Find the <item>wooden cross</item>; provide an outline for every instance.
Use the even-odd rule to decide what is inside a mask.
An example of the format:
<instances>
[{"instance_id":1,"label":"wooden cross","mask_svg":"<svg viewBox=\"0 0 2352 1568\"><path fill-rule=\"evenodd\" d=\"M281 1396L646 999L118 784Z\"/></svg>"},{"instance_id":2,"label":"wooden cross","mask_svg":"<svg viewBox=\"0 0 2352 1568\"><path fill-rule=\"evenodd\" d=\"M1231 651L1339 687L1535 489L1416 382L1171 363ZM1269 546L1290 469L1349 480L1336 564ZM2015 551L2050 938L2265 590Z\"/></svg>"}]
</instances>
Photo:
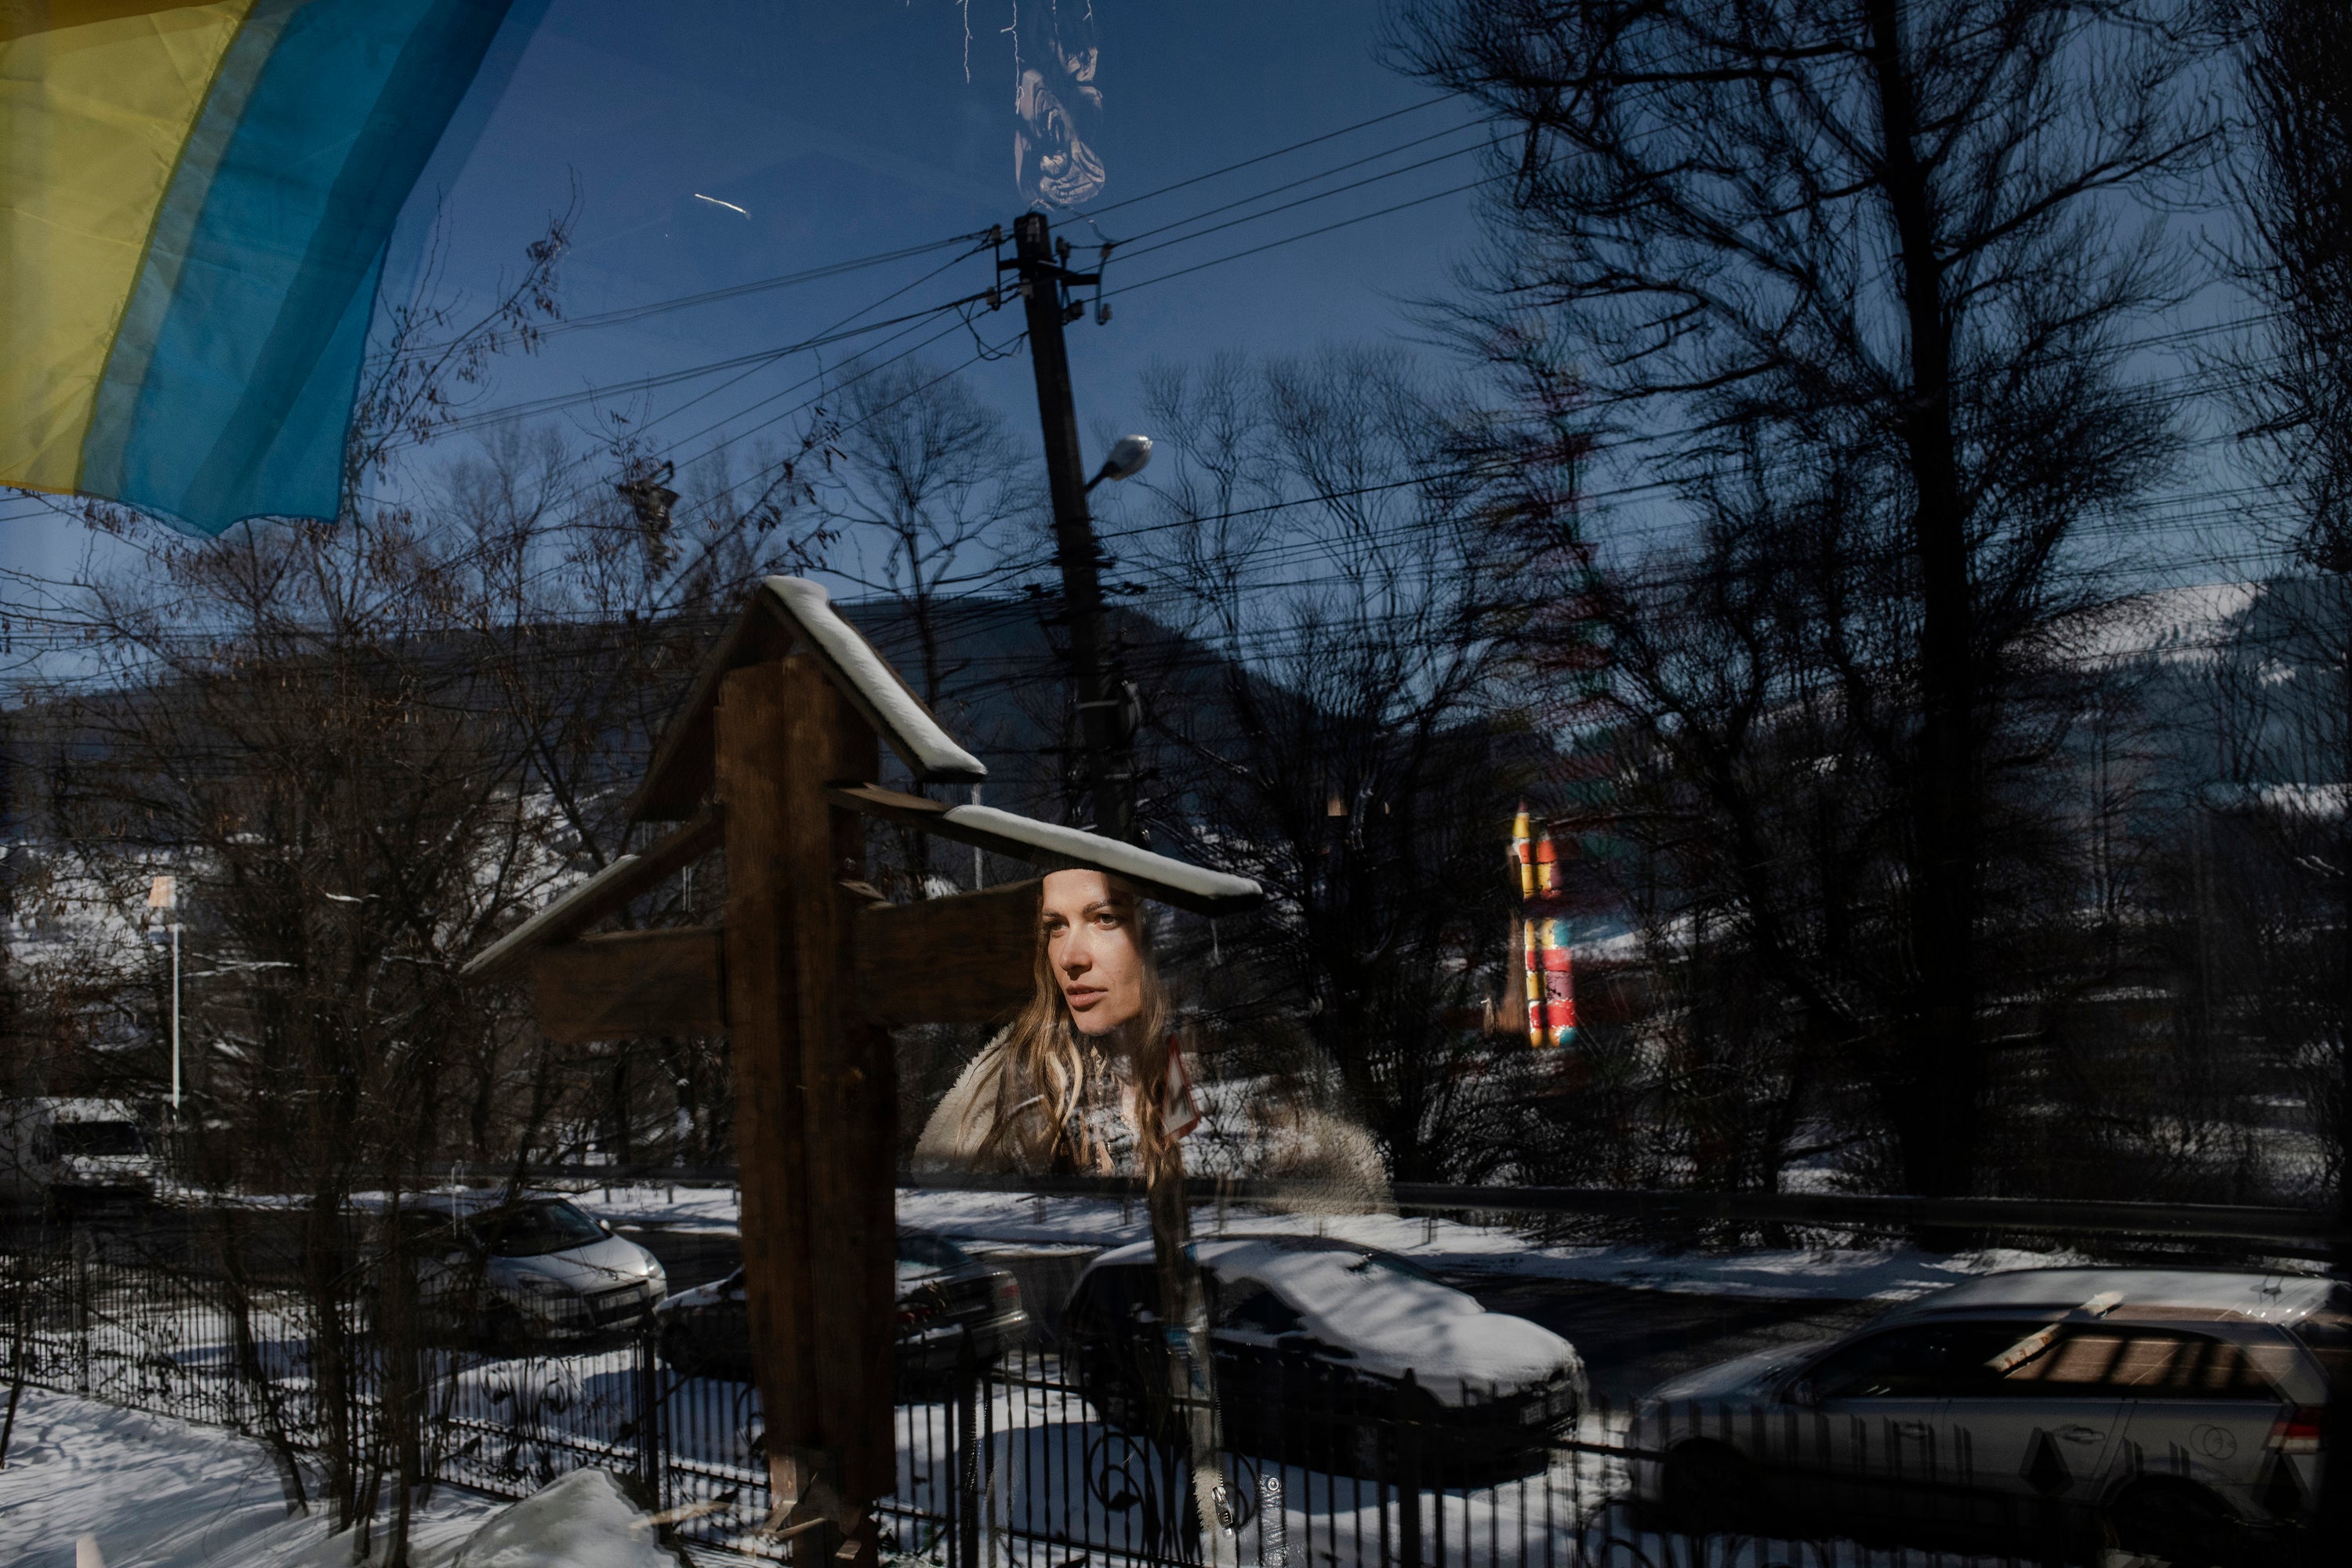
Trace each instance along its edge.
<instances>
[{"instance_id":1,"label":"wooden cross","mask_svg":"<svg viewBox=\"0 0 2352 1568\"><path fill-rule=\"evenodd\" d=\"M891 1395L895 1333L897 1082L888 1026L919 1022L988 1023L1010 1016L1033 993L1039 886L1036 880L905 904L886 903L866 882L866 817L878 817L1045 868L1089 868L1121 877L1145 896L1214 917L1262 902L1258 885L1094 835L980 805L950 805L879 785L879 746L888 744L917 782L971 784L987 776L814 582L774 576L764 581L706 662L630 805L630 821L681 824L642 853L623 856L516 928L463 971L473 981L531 973L541 1028L560 1043L659 1033L727 1033L734 1068L741 1240L752 1353L779 1520L789 1530L827 1517L849 1537L842 1555L873 1559L870 1504L897 1483ZM722 845L729 889L719 926L587 934L597 921Z\"/></svg>"}]
</instances>

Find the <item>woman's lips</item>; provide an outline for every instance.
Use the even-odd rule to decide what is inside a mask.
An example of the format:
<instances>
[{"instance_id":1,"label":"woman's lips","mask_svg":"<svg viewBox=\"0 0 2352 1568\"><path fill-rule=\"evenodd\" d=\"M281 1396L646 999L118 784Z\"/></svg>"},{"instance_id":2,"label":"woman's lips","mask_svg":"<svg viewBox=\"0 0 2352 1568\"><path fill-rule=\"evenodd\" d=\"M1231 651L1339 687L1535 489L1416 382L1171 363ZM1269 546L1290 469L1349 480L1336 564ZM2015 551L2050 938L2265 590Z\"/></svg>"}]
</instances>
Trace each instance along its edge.
<instances>
[{"instance_id":1,"label":"woman's lips","mask_svg":"<svg viewBox=\"0 0 2352 1568\"><path fill-rule=\"evenodd\" d=\"M1108 992L1103 988L1083 987L1067 987L1065 992L1066 1003L1075 1011L1084 1011L1101 999Z\"/></svg>"}]
</instances>

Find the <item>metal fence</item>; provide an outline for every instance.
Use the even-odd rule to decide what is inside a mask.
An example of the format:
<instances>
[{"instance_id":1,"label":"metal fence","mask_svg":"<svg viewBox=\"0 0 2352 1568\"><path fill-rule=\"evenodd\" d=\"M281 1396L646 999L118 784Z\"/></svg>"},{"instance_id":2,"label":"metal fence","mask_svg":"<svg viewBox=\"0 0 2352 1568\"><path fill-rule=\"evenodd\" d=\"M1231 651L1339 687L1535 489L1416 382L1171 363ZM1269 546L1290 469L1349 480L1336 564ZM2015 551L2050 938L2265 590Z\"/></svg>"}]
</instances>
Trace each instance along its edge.
<instances>
[{"instance_id":1,"label":"metal fence","mask_svg":"<svg viewBox=\"0 0 2352 1568\"><path fill-rule=\"evenodd\" d=\"M1034 1343L908 1384L898 1407L898 1486L877 1508L887 1553L950 1568L1210 1563L1296 1568L1372 1564L1629 1568L2098 1563L2110 1542L2105 1518L2057 1486L1993 1496L1958 1468L1967 1446L1880 1442L1877 1471L1845 1449L1874 1436L1791 1426L1769 1469L1683 1477L1668 1512L1657 1455L1635 1447L1634 1413L1597 1402L1563 1411L1456 1389L1444 1401L1417 1387L1218 1360L1224 1403L1211 1522L1201 1528L1191 1468L1158 1416L1069 1347ZM758 1396L749 1384L670 1367L647 1330L515 1353L446 1346L423 1352L420 1409L410 1433L424 1475L494 1495L523 1496L566 1471L594 1465L637 1479L681 1543L782 1560L794 1548L768 1531L770 1503ZM107 1256L84 1239L57 1251L0 1255L9 1289L6 1351L26 1384L315 1447L338 1415L362 1439L386 1435L383 1367L355 1301L345 1406L330 1410L321 1397L320 1330L303 1293L288 1284L240 1288L199 1271ZM1736 1419L1718 1409L1683 1411L1684 1431Z\"/></svg>"}]
</instances>

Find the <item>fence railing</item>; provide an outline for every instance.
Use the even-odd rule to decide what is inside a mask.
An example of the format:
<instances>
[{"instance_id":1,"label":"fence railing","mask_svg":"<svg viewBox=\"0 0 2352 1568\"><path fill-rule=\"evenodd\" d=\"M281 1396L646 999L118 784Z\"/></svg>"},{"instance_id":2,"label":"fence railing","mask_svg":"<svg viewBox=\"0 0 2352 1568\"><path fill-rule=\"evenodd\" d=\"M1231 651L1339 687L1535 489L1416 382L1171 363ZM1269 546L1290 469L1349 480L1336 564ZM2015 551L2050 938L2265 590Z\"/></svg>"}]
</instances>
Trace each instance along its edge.
<instances>
[{"instance_id":1,"label":"fence railing","mask_svg":"<svg viewBox=\"0 0 2352 1568\"><path fill-rule=\"evenodd\" d=\"M1708 1401L1636 1411L1581 1397L1549 1402L1473 1384L1433 1389L1221 1342L1215 1368L1222 1440L1205 1524L1179 1435L1186 1424L1086 1346L1033 1342L906 1378L898 1407L898 1485L877 1508L891 1552L947 1568L1212 1563L1274 1568L1373 1563L1662 1568L1665 1565L2095 1563L2113 1537L2112 1501L2137 1472L2119 1438L2094 1474L2080 1445L2017 1467L1992 1457L2029 1436L1937 1428L1917 1413L1789 1422ZM414 1447L421 1474L495 1495L523 1496L564 1472L593 1465L640 1479L680 1541L778 1560L793 1550L767 1531L771 1505L757 1394L746 1383L668 1364L648 1326L504 1352L451 1343L421 1351ZM345 1407L324 1406L316 1307L293 1288L246 1289L184 1267L155 1267L80 1243L39 1255L4 1253L8 1358L32 1384L318 1448L331 1422L379 1445L388 1434L383 1365L360 1301L343 1314ZM2273 1468L2263 1521L2284 1549L2299 1501Z\"/></svg>"},{"instance_id":2,"label":"fence railing","mask_svg":"<svg viewBox=\"0 0 2352 1568\"><path fill-rule=\"evenodd\" d=\"M2276 1205L1994 1197L1930 1197L1897 1194L1396 1183L1388 1193L1399 1213L1570 1216L1629 1221L1670 1228L1713 1223L1890 1234L1924 1231L1987 1235L2137 1237L2273 1245L2273 1248L2322 1257L2344 1237L2337 1215L2330 1210ZM494 1183L514 1180L577 1185L730 1185L735 1173L728 1166L617 1163L449 1168L453 1180ZM1133 1177L1076 1175L1041 1176L923 1172L901 1173L902 1188L1141 1202L1144 1184ZM1187 1184L1193 1204L1280 1205L1329 1201L1333 1184L1311 1179L1193 1177Z\"/></svg>"}]
</instances>

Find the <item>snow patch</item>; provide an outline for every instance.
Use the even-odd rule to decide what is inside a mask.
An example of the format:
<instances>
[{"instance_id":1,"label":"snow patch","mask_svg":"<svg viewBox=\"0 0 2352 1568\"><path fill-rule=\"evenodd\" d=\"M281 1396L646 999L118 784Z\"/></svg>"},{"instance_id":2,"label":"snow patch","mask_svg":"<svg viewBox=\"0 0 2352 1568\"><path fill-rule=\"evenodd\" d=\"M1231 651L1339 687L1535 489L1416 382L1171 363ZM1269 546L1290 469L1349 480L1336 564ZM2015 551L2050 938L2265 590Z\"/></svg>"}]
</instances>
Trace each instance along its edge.
<instances>
[{"instance_id":1,"label":"snow patch","mask_svg":"<svg viewBox=\"0 0 2352 1568\"><path fill-rule=\"evenodd\" d=\"M805 579L772 575L765 584L802 635L842 677L884 726L894 747L908 761L919 779L936 782L980 782L987 777L987 768L950 737L868 642L835 610L824 587Z\"/></svg>"},{"instance_id":2,"label":"snow patch","mask_svg":"<svg viewBox=\"0 0 2352 1568\"><path fill-rule=\"evenodd\" d=\"M2152 656L2166 663L2210 664L2219 658L2219 644L2263 595L2265 585L2249 581L2184 585L2135 595L2085 613L2074 625L2076 657L2090 664L2113 663Z\"/></svg>"},{"instance_id":3,"label":"snow patch","mask_svg":"<svg viewBox=\"0 0 2352 1568\"><path fill-rule=\"evenodd\" d=\"M678 1558L656 1543L654 1522L630 1500L611 1473L591 1468L572 1472L498 1514L466 1541L450 1568L678 1568Z\"/></svg>"},{"instance_id":4,"label":"snow patch","mask_svg":"<svg viewBox=\"0 0 2352 1568\"><path fill-rule=\"evenodd\" d=\"M992 833L1037 849L1044 856L1097 868L1139 881L1152 882L1204 900L1255 900L1263 894L1259 884L1249 879L1201 868L1079 829L1046 823L984 805L951 805L943 815L948 822Z\"/></svg>"},{"instance_id":5,"label":"snow patch","mask_svg":"<svg viewBox=\"0 0 2352 1568\"><path fill-rule=\"evenodd\" d=\"M353 1559L350 1536L331 1534L320 1514L289 1517L277 1470L261 1445L226 1431L183 1424L68 1395L31 1389L25 1392L5 1468L0 1470L0 1558L15 1568L74 1568L78 1539L90 1535L108 1568L347 1568ZM413 1568L448 1568L460 1543L499 1507L494 1501L441 1487L413 1519L410 1559Z\"/></svg>"}]
</instances>

